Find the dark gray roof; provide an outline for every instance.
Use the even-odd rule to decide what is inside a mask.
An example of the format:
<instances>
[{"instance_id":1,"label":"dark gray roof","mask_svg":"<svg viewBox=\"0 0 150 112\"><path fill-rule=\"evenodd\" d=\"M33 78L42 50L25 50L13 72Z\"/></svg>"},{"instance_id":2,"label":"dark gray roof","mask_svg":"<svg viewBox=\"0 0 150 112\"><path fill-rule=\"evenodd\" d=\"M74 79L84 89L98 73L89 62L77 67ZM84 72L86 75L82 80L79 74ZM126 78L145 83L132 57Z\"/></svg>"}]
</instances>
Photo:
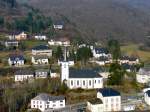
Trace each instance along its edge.
<instances>
[{"instance_id":1,"label":"dark gray roof","mask_svg":"<svg viewBox=\"0 0 150 112\"><path fill-rule=\"evenodd\" d=\"M149 90L147 92L146 90L146 94L148 95L149 98L150 96L150 90Z\"/></svg>"},{"instance_id":2,"label":"dark gray roof","mask_svg":"<svg viewBox=\"0 0 150 112\"><path fill-rule=\"evenodd\" d=\"M33 56L35 60L40 59L48 59L48 56L46 55L35 55L37 56Z\"/></svg>"},{"instance_id":3,"label":"dark gray roof","mask_svg":"<svg viewBox=\"0 0 150 112\"><path fill-rule=\"evenodd\" d=\"M103 53L108 54L108 50L105 48L95 48L96 55L97 54Z\"/></svg>"},{"instance_id":4,"label":"dark gray roof","mask_svg":"<svg viewBox=\"0 0 150 112\"><path fill-rule=\"evenodd\" d=\"M24 59L23 55L10 55L10 59L11 61L15 61L24 60Z\"/></svg>"},{"instance_id":5,"label":"dark gray roof","mask_svg":"<svg viewBox=\"0 0 150 112\"><path fill-rule=\"evenodd\" d=\"M101 88L103 89L99 89L98 92L100 92L104 98L105 97L118 96L120 96L120 93L117 91L111 88Z\"/></svg>"},{"instance_id":6,"label":"dark gray roof","mask_svg":"<svg viewBox=\"0 0 150 112\"><path fill-rule=\"evenodd\" d=\"M120 57L120 60L124 60L135 61L137 60L137 58L132 56L133 57L127 56L124 56Z\"/></svg>"},{"instance_id":7,"label":"dark gray roof","mask_svg":"<svg viewBox=\"0 0 150 112\"><path fill-rule=\"evenodd\" d=\"M35 72L49 72L49 70L47 69L39 69L35 70Z\"/></svg>"},{"instance_id":8,"label":"dark gray roof","mask_svg":"<svg viewBox=\"0 0 150 112\"><path fill-rule=\"evenodd\" d=\"M101 77L98 73L98 72L93 70L87 69L70 69L69 72L69 78L97 78Z\"/></svg>"},{"instance_id":9,"label":"dark gray roof","mask_svg":"<svg viewBox=\"0 0 150 112\"><path fill-rule=\"evenodd\" d=\"M19 69L21 70L17 70L15 73L15 75L34 75L34 72L32 70L26 69Z\"/></svg>"},{"instance_id":10,"label":"dark gray roof","mask_svg":"<svg viewBox=\"0 0 150 112\"><path fill-rule=\"evenodd\" d=\"M32 49L35 50L48 50L50 48L46 45L37 45L39 46L36 46Z\"/></svg>"},{"instance_id":11,"label":"dark gray roof","mask_svg":"<svg viewBox=\"0 0 150 112\"><path fill-rule=\"evenodd\" d=\"M93 99L89 100L90 103L93 104L103 104L102 100L98 98Z\"/></svg>"},{"instance_id":12,"label":"dark gray roof","mask_svg":"<svg viewBox=\"0 0 150 112\"><path fill-rule=\"evenodd\" d=\"M34 100L38 100L51 101L60 100L64 100L66 98L63 96L52 96L48 94L44 93L40 93L39 95L32 99Z\"/></svg>"}]
</instances>

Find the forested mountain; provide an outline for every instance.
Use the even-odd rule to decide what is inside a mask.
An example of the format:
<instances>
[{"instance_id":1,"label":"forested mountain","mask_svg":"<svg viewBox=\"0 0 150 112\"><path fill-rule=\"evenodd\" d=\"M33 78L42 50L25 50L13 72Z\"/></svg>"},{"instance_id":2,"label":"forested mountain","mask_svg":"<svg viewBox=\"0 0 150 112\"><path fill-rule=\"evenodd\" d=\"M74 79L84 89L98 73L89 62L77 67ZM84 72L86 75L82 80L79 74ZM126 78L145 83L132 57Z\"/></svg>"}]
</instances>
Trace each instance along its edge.
<instances>
[{"instance_id":1,"label":"forested mountain","mask_svg":"<svg viewBox=\"0 0 150 112\"><path fill-rule=\"evenodd\" d=\"M150 28L150 1L148 0L22 0L23 2L33 6L41 10L45 15L49 15L53 17L53 18L57 18L58 15L60 15L67 18L81 34L84 38L101 40L101 39L105 40L109 37L113 37L119 39L117 40L126 41L140 42L144 40L145 40L145 36L149 34ZM17 1L21 2L20 0Z\"/></svg>"}]
</instances>

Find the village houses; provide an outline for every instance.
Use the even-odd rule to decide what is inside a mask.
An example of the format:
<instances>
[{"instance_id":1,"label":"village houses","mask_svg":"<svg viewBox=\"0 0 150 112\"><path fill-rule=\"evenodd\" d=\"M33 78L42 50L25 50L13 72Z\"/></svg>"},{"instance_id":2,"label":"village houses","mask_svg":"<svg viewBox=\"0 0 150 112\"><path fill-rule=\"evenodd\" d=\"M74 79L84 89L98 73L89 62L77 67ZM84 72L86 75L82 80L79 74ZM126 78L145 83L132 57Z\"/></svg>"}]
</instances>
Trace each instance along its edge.
<instances>
[{"instance_id":1,"label":"village houses","mask_svg":"<svg viewBox=\"0 0 150 112\"><path fill-rule=\"evenodd\" d=\"M34 72L32 70L26 69L19 69L21 70L17 70L15 73L15 82L17 82L20 81L18 82L26 81L30 80L34 78Z\"/></svg>"}]
</instances>

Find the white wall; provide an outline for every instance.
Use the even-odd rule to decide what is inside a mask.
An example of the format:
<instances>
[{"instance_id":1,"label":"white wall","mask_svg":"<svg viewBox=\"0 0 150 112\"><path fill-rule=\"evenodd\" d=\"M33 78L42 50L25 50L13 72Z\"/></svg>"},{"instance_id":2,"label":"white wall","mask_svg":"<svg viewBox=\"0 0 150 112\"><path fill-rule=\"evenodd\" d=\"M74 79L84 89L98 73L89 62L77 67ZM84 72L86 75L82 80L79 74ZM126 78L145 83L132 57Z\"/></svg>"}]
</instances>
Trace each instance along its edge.
<instances>
[{"instance_id":1,"label":"white wall","mask_svg":"<svg viewBox=\"0 0 150 112\"><path fill-rule=\"evenodd\" d=\"M50 57L52 56L52 50L50 49L48 50L32 50L32 55L46 55Z\"/></svg>"},{"instance_id":2,"label":"white wall","mask_svg":"<svg viewBox=\"0 0 150 112\"><path fill-rule=\"evenodd\" d=\"M136 79L138 83L148 83L150 80L150 76L148 75L141 75L137 73L136 75Z\"/></svg>"},{"instance_id":3,"label":"white wall","mask_svg":"<svg viewBox=\"0 0 150 112\"><path fill-rule=\"evenodd\" d=\"M87 107L90 112L104 112L103 105L104 104L94 104L96 105L89 103L91 102L87 102Z\"/></svg>"},{"instance_id":4,"label":"white wall","mask_svg":"<svg viewBox=\"0 0 150 112\"><path fill-rule=\"evenodd\" d=\"M102 101L104 105L104 111L120 111L121 109L121 96L117 96L103 97L102 95L99 91L97 94L97 98L100 98Z\"/></svg>"},{"instance_id":5,"label":"white wall","mask_svg":"<svg viewBox=\"0 0 150 112\"><path fill-rule=\"evenodd\" d=\"M25 80L35 77L32 75L15 75L15 82L18 81L25 81Z\"/></svg>"},{"instance_id":6,"label":"white wall","mask_svg":"<svg viewBox=\"0 0 150 112\"><path fill-rule=\"evenodd\" d=\"M55 109L64 108L65 106L65 100L60 100L52 101L48 101L48 98L46 101L40 100L31 100L31 108L36 108L41 110L42 111L46 110L46 108L51 109Z\"/></svg>"},{"instance_id":7,"label":"white wall","mask_svg":"<svg viewBox=\"0 0 150 112\"><path fill-rule=\"evenodd\" d=\"M86 89L90 89L103 88L103 78L69 78L68 83L67 84L70 89L81 88Z\"/></svg>"}]
</instances>

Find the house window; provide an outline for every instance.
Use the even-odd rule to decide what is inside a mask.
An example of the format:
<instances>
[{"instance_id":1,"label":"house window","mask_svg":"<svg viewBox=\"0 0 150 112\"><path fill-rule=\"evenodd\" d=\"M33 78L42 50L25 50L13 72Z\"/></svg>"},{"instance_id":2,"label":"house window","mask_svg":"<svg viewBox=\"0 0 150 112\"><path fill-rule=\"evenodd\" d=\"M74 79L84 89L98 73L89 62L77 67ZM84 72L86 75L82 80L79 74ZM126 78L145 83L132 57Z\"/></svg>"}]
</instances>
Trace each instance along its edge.
<instances>
[{"instance_id":1,"label":"house window","mask_svg":"<svg viewBox=\"0 0 150 112\"><path fill-rule=\"evenodd\" d=\"M111 98L111 102L115 101L113 100L115 99Z\"/></svg>"},{"instance_id":2,"label":"house window","mask_svg":"<svg viewBox=\"0 0 150 112\"><path fill-rule=\"evenodd\" d=\"M79 85L79 81L77 79L77 85Z\"/></svg>"},{"instance_id":3,"label":"house window","mask_svg":"<svg viewBox=\"0 0 150 112\"><path fill-rule=\"evenodd\" d=\"M60 102L63 102L63 100L60 100Z\"/></svg>"},{"instance_id":4,"label":"house window","mask_svg":"<svg viewBox=\"0 0 150 112\"><path fill-rule=\"evenodd\" d=\"M35 108L35 105L32 106Z\"/></svg>"},{"instance_id":5,"label":"house window","mask_svg":"<svg viewBox=\"0 0 150 112\"><path fill-rule=\"evenodd\" d=\"M83 81L83 85L85 85L85 81Z\"/></svg>"},{"instance_id":6,"label":"house window","mask_svg":"<svg viewBox=\"0 0 150 112\"><path fill-rule=\"evenodd\" d=\"M98 84L99 83L102 81L98 80Z\"/></svg>"},{"instance_id":7,"label":"house window","mask_svg":"<svg viewBox=\"0 0 150 112\"><path fill-rule=\"evenodd\" d=\"M73 80L71 80L71 84L73 87Z\"/></svg>"},{"instance_id":8,"label":"house window","mask_svg":"<svg viewBox=\"0 0 150 112\"><path fill-rule=\"evenodd\" d=\"M63 106L63 104L60 104L60 106Z\"/></svg>"},{"instance_id":9,"label":"house window","mask_svg":"<svg viewBox=\"0 0 150 112\"><path fill-rule=\"evenodd\" d=\"M96 79L95 82L96 84Z\"/></svg>"},{"instance_id":10,"label":"house window","mask_svg":"<svg viewBox=\"0 0 150 112\"><path fill-rule=\"evenodd\" d=\"M40 105L40 108L42 108L42 105Z\"/></svg>"},{"instance_id":11,"label":"house window","mask_svg":"<svg viewBox=\"0 0 150 112\"><path fill-rule=\"evenodd\" d=\"M54 107L57 105L53 104L53 108Z\"/></svg>"},{"instance_id":12,"label":"house window","mask_svg":"<svg viewBox=\"0 0 150 112\"><path fill-rule=\"evenodd\" d=\"M91 79L89 82L89 85L91 85Z\"/></svg>"},{"instance_id":13,"label":"house window","mask_svg":"<svg viewBox=\"0 0 150 112\"><path fill-rule=\"evenodd\" d=\"M56 101L53 101L53 103L56 103Z\"/></svg>"},{"instance_id":14,"label":"house window","mask_svg":"<svg viewBox=\"0 0 150 112\"><path fill-rule=\"evenodd\" d=\"M108 99L105 99L105 102L108 103Z\"/></svg>"}]
</instances>

